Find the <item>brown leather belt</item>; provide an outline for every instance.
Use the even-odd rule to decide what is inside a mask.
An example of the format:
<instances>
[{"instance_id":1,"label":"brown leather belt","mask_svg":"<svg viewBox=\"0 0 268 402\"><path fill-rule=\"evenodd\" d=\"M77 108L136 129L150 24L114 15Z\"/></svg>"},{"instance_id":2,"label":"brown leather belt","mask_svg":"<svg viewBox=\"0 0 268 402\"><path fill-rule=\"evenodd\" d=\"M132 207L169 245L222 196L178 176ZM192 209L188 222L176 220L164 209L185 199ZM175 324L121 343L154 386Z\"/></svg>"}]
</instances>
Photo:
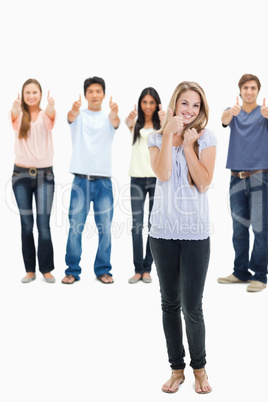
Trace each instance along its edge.
<instances>
[{"instance_id":1,"label":"brown leather belt","mask_svg":"<svg viewBox=\"0 0 268 402\"><path fill-rule=\"evenodd\" d=\"M265 170L259 170L245 171L241 171L237 172L231 171L231 175L235 177L237 177L241 179L247 178L255 174L261 173L263 172L267 172L268 170L268 169L263 169Z\"/></svg>"}]
</instances>

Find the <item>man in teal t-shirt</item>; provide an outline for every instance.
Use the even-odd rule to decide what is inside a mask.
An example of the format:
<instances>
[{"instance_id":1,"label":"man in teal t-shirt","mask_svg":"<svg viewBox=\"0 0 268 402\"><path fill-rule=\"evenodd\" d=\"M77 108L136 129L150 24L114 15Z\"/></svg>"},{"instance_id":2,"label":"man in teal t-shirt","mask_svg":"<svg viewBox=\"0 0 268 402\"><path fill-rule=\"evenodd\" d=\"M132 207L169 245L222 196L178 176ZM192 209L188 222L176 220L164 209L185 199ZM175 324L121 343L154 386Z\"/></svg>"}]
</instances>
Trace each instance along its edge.
<instances>
[{"instance_id":1,"label":"man in teal t-shirt","mask_svg":"<svg viewBox=\"0 0 268 402\"><path fill-rule=\"evenodd\" d=\"M224 127L230 126L230 134L229 147L226 167L231 169L230 196L230 202L233 225L233 245L235 253L234 268L232 275L222 278L218 278L218 282L227 284L242 283L249 283L246 291L255 292L263 290L267 285L268 243L268 107L264 98L262 107L257 104L257 99L261 85L258 77L250 74L244 74L238 84L242 101L242 107L239 105L239 96L235 105L231 108L227 108L222 115L222 123ZM254 235L254 242L252 252L249 260L249 229L251 225Z\"/></svg>"}]
</instances>

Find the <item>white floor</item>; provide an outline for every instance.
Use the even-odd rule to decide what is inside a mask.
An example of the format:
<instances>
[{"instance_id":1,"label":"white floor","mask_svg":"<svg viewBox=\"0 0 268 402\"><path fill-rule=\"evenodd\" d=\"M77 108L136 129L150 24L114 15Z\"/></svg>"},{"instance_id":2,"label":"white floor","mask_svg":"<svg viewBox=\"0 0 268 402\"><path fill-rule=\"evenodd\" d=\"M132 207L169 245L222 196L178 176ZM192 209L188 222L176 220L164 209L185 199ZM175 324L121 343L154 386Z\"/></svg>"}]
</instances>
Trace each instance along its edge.
<instances>
[{"instance_id":1,"label":"white floor","mask_svg":"<svg viewBox=\"0 0 268 402\"><path fill-rule=\"evenodd\" d=\"M112 260L115 284L105 286L95 279L92 268L96 247L96 238L83 239L84 251L82 261L83 272L80 281L71 286L62 285L60 281L64 274L64 259L65 235L58 233L55 250L56 276L57 282L53 285L45 283L40 273L35 281L29 284L21 284L20 280L24 273L19 247L19 234L16 228L9 257L2 269L2 280L0 286L1 314L1 378L0 399L6 402L25 400L29 402L87 401L91 400L103 402L111 399L123 401L165 400L172 397L160 392L161 385L170 375L162 329L159 290L155 267L152 272L153 283L130 285L126 282L132 274L132 253L130 236L124 236L120 239L114 239ZM214 235L212 239L212 254L204 298L204 308L207 332L207 371L214 391L205 397L212 401L240 400L252 398L261 401L266 393L266 379L265 362L268 356L267 347L267 290L257 294L246 293L246 285L218 285L217 276L231 273L231 254L229 238L221 245L222 238ZM193 401L201 396L195 394L192 370L187 366L185 383L177 395L184 400ZM10 217L11 226L16 227L18 215ZM187 342L185 338L186 360L189 365ZM8 250L3 250L3 257L7 256Z\"/></svg>"}]
</instances>

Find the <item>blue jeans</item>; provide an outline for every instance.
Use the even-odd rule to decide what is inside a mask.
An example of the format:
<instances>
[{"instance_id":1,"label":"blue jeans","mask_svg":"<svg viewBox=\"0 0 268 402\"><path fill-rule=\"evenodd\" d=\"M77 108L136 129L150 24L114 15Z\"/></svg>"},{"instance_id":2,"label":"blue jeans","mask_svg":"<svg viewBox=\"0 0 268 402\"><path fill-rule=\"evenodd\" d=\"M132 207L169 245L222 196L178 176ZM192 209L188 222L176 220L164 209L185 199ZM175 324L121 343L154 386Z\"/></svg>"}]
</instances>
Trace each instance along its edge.
<instances>
[{"instance_id":1,"label":"blue jeans","mask_svg":"<svg viewBox=\"0 0 268 402\"><path fill-rule=\"evenodd\" d=\"M183 344L183 336L181 314L181 308L184 315L186 327L186 332L189 348L191 360L190 365L195 369L203 368L206 363L205 338L205 327L202 308L202 300L210 253L210 239L200 240L170 240L158 239L150 237L150 242L160 284L163 318L163 324L169 360L172 369L184 369L185 365L184 361L185 351Z\"/></svg>"},{"instance_id":2,"label":"blue jeans","mask_svg":"<svg viewBox=\"0 0 268 402\"><path fill-rule=\"evenodd\" d=\"M29 169L19 167L15 165L12 178L12 185L16 201L19 209L21 224L22 253L26 272L35 272L36 268L36 250L34 241L33 230L34 220L32 204L33 197L35 198L36 208L36 220L38 232L38 242L37 253L39 269L43 274L54 270L53 249L49 224L54 192L54 176L52 167L41 169L37 169L37 171L31 170L29 175Z\"/></svg>"},{"instance_id":3,"label":"blue jeans","mask_svg":"<svg viewBox=\"0 0 268 402\"><path fill-rule=\"evenodd\" d=\"M66 275L73 275L78 281L81 273L81 268L79 264L81 259L82 249L82 234L85 225L86 219L90 209L90 203L93 202L94 217L98 232L99 243L94 265L94 271L97 277L106 273L111 275L111 266L110 262L111 250L111 225L113 214L113 196L111 178L104 179L90 180L75 176L72 187L69 211L69 216L70 228L67 243L65 260L68 267L65 272Z\"/></svg>"},{"instance_id":4,"label":"blue jeans","mask_svg":"<svg viewBox=\"0 0 268 402\"><path fill-rule=\"evenodd\" d=\"M132 233L133 255L133 260L135 269L135 273L144 274L142 273L146 272L150 273L153 259L149 243L149 236L147 237L145 257L143 257L143 236L142 236L144 216L144 206L147 192L149 197L149 208L148 229L150 229L150 222L149 224L150 214L153 206L153 202L154 194L155 190L156 178L152 177L148 178L139 178L131 177L131 190L130 188L131 195L132 223Z\"/></svg>"},{"instance_id":5,"label":"blue jeans","mask_svg":"<svg viewBox=\"0 0 268 402\"><path fill-rule=\"evenodd\" d=\"M242 179L231 176L230 189L230 202L233 225L233 245L235 253L234 268L233 274L239 279L243 281L252 280L256 280L267 284L268 245L268 172L264 172L255 174L250 177ZM250 259L249 257L250 237L248 232L251 225L254 235L254 242ZM254 276L249 270L254 271Z\"/></svg>"}]
</instances>

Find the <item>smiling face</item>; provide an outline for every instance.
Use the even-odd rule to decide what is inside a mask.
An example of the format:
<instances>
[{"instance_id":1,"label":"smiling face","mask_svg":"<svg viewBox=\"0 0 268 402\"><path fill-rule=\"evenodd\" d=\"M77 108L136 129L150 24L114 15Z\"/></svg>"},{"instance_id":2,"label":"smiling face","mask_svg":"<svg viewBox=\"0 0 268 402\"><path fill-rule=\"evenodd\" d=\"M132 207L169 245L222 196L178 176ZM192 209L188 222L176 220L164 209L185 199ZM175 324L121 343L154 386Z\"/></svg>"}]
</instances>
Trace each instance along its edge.
<instances>
[{"instance_id":1,"label":"smiling face","mask_svg":"<svg viewBox=\"0 0 268 402\"><path fill-rule=\"evenodd\" d=\"M196 92L192 90L188 90L184 92L179 96L179 97L176 104L176 115L178 116L182 116L184 125L187 125L193 122L198 116L200 112L201 104L201 99L200 95Z\"/></svg>"},{"instance_id":2,"label":"smiling face","mask_svg":"<svg viewBox=\"0 0 268 402\"><path fill-rule=\"evenodd\" d=\"M249 81L248 81L243 84L240 89L240 94L243 101L243 103L252 104L256 103L259 90L258 87L257 83L253 80Z\"/></svg>"},{"instance_id":3,"label":"smiling face","mask_svg":"<svg viewBox=\"0 0 268 402\"><path fill-rule=\"evenodd\" d=\"M23 94L23 99L26 105L27 105L32 108L35 107L39 107L39 106L41 99L42 94L41 93L40 89L37 84L31 83L24 87Z\"/></svg>"},{"instance_id":4,"label":"smiling face","mask_svg":"<svg viewBox=\"0 0 268 402\"><path fill-rule=\"evenodd\" d=\"M102 103L105 97L105 95L101 84L95 83L89 86L86 91L85 97L88 102L88 109L92 111L100 111Z\"/></svg>"},{"instance_id":5,"label":"smiling face","mask_svg":"<svg viewBox=\"0 0 268 402\"><path fill-rule=\"evenodd\" d=\"M157 106L157 102L156 101L151 95L148 94L142 98L141 103L141 108L145 116L145 117L153 119L152 118Z\"/></svg>"}]
</instances>

